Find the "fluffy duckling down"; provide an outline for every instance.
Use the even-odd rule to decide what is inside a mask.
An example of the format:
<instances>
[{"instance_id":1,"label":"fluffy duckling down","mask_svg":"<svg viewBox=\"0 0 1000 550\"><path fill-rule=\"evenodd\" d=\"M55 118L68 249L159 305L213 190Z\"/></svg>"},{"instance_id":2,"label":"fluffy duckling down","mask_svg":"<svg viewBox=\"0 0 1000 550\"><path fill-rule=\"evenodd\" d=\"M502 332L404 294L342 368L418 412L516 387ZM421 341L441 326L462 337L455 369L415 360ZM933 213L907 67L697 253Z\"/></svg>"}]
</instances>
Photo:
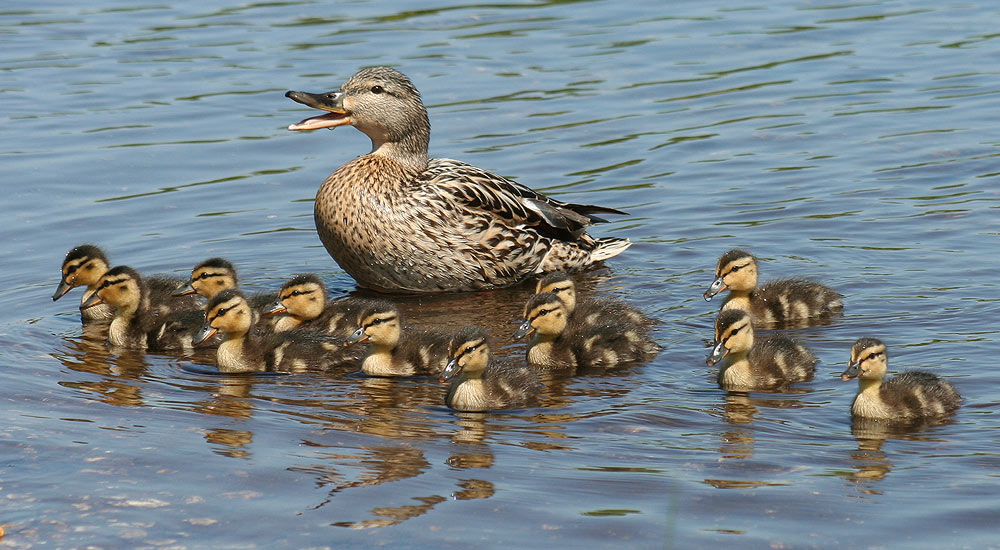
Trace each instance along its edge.
<instances>
[{"instance_id":1,"label":"fluffy duckling down","mask_svg":"<svg viewBox=\"0 0 1000 550\"><path fill-rule=\"evenodd\" d=\"M445 368L448 361L448 346L450 339L449 335L443 333L416 329L404 326L401 314L394 304L386 301L373 301L359 314L359 326L348 340L351 343L371 342L371 349L362 364L362 371L371 376L438 376Z\"/></svg>"},{"instance_id":2,"label":"fluffy duckling down","mask_svg":"<svg viewBox=\"0 0 1000 550\"><path fill-rule=\"evenodd\" d=\"M715 344L706 361L709 366L713 366L724 360L718 375L718 383L725 389L740 390L781 388L791 384L810 380L814 374L817 358L806 348L792 339L781 335L764 338L756 338L751 317L746 311L734 309L721 312L715 320Z\"/></svg>"},{"instance_id":3,"label":"fluffy duckling down","mask_svg":"<svg viewBox=\"0 0 1000 550\"><path fill-rule=\"evenodd\" d=\"M593 298L578 300L575 283L571 276L564 272L553 272L539 279L536 285L536 293L551 292L557 295L564 303L571 319L582 324L593 325L598 325L613 319L647 329L656 325L658 321L648 316L633 306L622 301L602 298Z\"/></svg>"},{"instance_id":4,"label":"fluffy duckling down","mask_svg":"<svg viewBox=\"0 0 1000 550\"><path fill-rule=\"evenodd\" d=\"M302 274L294 277L283 285L276 298L268 307L267 315L283 314L275 323L275 330L282 331L295 328L316 331L336 336L349 337L359 326L359 316L364 308L371 305L371 300L348 298L328 301L325 286L320 278L313 274Z\"/></svg>"},{"instance_id":5,"label":"fluffy duckling down","mask_svg":"<svg viewBox=\"0 0 1000 550\"><path fill-rule=\"evenodd\" d=\"M526 365L492 358L488 340L484 332L476 327L466 327L455 334L449 345L448 362L440 377L441 381L453 379L445 399L446 405L456 410L472 412L521 407L536 399L542 388L538 375Z\"/></svg>"}]
</instances>

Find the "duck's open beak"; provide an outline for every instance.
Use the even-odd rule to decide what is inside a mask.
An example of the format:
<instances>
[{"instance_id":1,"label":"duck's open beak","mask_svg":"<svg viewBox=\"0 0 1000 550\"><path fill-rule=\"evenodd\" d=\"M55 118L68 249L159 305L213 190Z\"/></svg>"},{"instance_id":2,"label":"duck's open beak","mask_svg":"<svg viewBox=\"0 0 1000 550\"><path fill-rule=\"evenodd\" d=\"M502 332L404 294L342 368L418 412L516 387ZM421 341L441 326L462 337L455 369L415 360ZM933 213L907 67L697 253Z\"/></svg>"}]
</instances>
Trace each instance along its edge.
<instances>
[{"instance_id":1,"label":"duck's open beak","mask_svg":"<svg viewBox=\"0 0 1000 550\"><path fill-rule=\"evenodd\" d=\"M215 335L219 331L208 323L204 323L198 333L194 337L193 341L193 345L198 345L204 342Z\"/></svg>"},{"instance_id":2,"label":"duck's open beak","mask_svg":"<svg viewBox=\"0 0 1000 550\"><path fill-rule=\"evenodd\" d=\"M280 299L278 299L271 303L263 314L262 317L269 317L280 314L287 313L287 309Z\"/></svg>"},{"instance_id":3,"label":"duck's open beak","mask_svg":"<svg viewBox=\"0 0 1000 550\"><path fill-rule=\"evenodd\" d=\"M65 280L61 280L55 292L52 297L52 300L55 301L60 298L73 288Z\"/></svg>"},{"instance_id":4,"label":"duck's open beak","mask_svg":"<svg viewBox=\"0 0 1000 550\"><path fill-rule=\"evenodd\" d=\"M88 308L103 304L105 303L100 297L98 293L94 292L86 301L81 304L81 309L88 309Z\"/></svg>"},{"instance_id":5,"label":"duck's open beak","mask_svg":"<svg viewBox=\"0 0 1000 550\"><path fill-rule=\"evenodd\" d=\"M535 328L531 324L530 320L526 320L518 328L513 335L514 339L519 339L529 335L534 332Z\"/></svg>"},{"instance_id":6,"label":"duck's open beak","mask_svg":"<svg viewBox=\"0 0 1000 550\"><path fill-rule=\"evenodd\" d=\"M718 342L713 348L706 360L707 366L713 366L723 359L728 354L730 350L726 348L723 342Z\"/></svg>"},{"instance_id":7,"label":"duck's open beak","mask_svg":"<svg viewBox=\"0 0 1000 550\"><path fill-rule=\"evenodd\" d=\"M439 379L442 383L449 380L461 372L463 367L459 365L458 360L456 359L451 359L447 364L444 370L440 374Z\"/></svg>"},{"instance_id":8,"label":"duck's open beak","mask_svg":"<svg viewBox=\"0 0 1000 550\"><path fill-rule=\"evenodd\" d=\"M190 282L179 287L171 293L171 296L177 297L194 294L196 293L196 291Z\"/></svg>"},{"instance_id":9,"label":"duck's open beak","mask_svg":"<svg viewBox=\"0 0 1000 550\"><path fill-rule=\"evenodd\" d=\"M345 343L345 347L351 346L351 345L364 342L368 340L370 336L365 333L365 327L360 327L349 337L348 337Z\"/></svg>"},{"instance_id":10,"label":"duck's open beak","mask_svg":"<svg viewBox=\"0 0 1000 550\"><path fill-rule=\"evenodd\" d=\"M848 368L841 374L841 381L848 381L860 375L862 371L859 363L850 363Z\"/></svg>"},{"instance_id":11,"label":"duck's open beak","mask_svg":"<svg viewBox=\"0 0 1000 550\"><path fill-rule=\"evenodd\" d=\"M330 112L327 114L305 119L298 123L289 125L287 130L312 130L326 128L333 128L337 126L351 124L351 119L343 104L343 93L338 91L319 94L297 91L287 91L285 96L301 104L317 109Z\"/></svg>"},{"instance_id":12,"label":"duck's open beak","mask_svg":"<svg viewBox=\"0 0 1000 550\"><path fill-rule=\"evenodd\" d=\"M705 301L709 301L716 295L720 292L726 290L727 287L723 280L723 277L717 277L713 282L708 289L704 292L703 297Z\"/></svg>"}]
</instances>

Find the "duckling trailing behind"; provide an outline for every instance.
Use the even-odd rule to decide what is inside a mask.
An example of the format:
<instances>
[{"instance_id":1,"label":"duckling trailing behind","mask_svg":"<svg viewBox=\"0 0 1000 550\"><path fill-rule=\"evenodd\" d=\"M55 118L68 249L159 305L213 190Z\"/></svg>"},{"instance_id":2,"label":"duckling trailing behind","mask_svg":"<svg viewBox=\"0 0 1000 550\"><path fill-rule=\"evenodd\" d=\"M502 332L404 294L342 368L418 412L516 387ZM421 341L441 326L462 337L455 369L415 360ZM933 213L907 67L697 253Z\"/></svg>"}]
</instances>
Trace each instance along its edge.
<instances>
[{"instance_id":1,"label":"duckling trailing behind","mask_svg":"<svg viewBox=\"0 0 1000 550\"><path fill-rule=\"evenodd\" d=\"M591 325L572 322L565 303L553 292L535 294L527 303L524 312L525 319L514 335L515 339L534 334L526 352L528 363L539 368L553 370L569 370L588 367L609 368L626 363L651 360L661 349L650 337L645 329L617 319L609 319L601 324Z\"/></svg>"},{"instance_id":2,"label":"duckling trailing behind","mask_svg":"<svg viewBox=\"0 0 1000 550\"><path fill-rule=\"evenodd\" d=\"M275 323L275 331L281 331L293 329L311 330L347 338L359 327L359 316L364 308L373 305L370 300L347 298L327 302L325 286L318 276L311 274L302 274L294 277L283 285L276 298L268 307L266 315L285 314Z\"/></svg>"},{"instance_id":3,"label":"duckling trailing behind","mask_svg":"<svg viewBox=\"0 0 1000 550\"><path fill-rule=\"evenodd\" d=\"M484 332L477 327L465 327L452 338L449 347L449 362L439 378L443 382L453 378L445 400L447 406L456 410L472 412L521 407L535 400L543 388L536 373L526 366L491 358L489 343Z\"/></svg>"},{"instance_id":4,"label":"duckling trailing behind","mask_svg":"<svg viewBox=\"0 0 1000 550\"><path fill-rule=\"evenodd\" d=\"M78 285L87 287L81 299L81 319L84 323L101 320L111 320L115 315L113 307L108 304L99 304L85 308L83 304L89 300L96 290L101 277L109 270L110 264L106 255L100 248L91 244L84 244L69 250L62 263L60 282L52 298L54 302ZM161 313L177 310L185 310L195 308L196 301L189 299L174 300L169 298L172 291L182 282L178 279L162 276L151 276L144 279L157 305L162 306Z\"/></svg>"},{"instance_id":5,"label":"duckling trailing behind","mask_svg":"<svg viewBox=\"0 0 1000 550\"><path fill-rule=\"evenodd\" d=\"M288 130L310 130L351 125L371 137L372 151L345 164L328 177L318 192L313 212L319 236L332 258L362 286L382 292L412 293L477 290L511 286L543 272L580 269L619 254L631 244L626 238L594 238L585 233L588 225L605 221L597 214L626 214L612 208L568 203L549 198L515 182L460 161L428 157L430 123L419 93L407 76L387 66L362 69L344 83L339 91L317 94L295 91L285 93L290 99L328 113L290 125Z\"/></svg>"},{"instance_id":6,"label":"duckling trailing behind","mask_svg":"<svg viewBox=\"0 0 1000 550\"><path fill-rule=\"evenodd\" d=\"M741 390L775 389L812 379L818 360L808 349L790 338L783 336L774 336L767 338L755 338L752 320L748 312L738 309L722 311L715 320L715 344L706 361L710 367L725 359L718 375L718 382L724 389Z\"/></svg>"},{"instance_id":7,"label":"duckling trailing behind","mask_svg":"<svg viewBox=\"0 0 1000 550\"><path fill-rule=\"evenodd\" d=\"M727 252L720 258L716 271L716 278L704 294L705 301L709 301L717 294L728 289L730 293L719 310L742 309L749 312L755 324L760 328L791 326L807 326L810 322L828 318L843 311L842 295L826 286L812 281L799 279L785 279L770 281L757 288L758 268L756 258L746 251L735 249Z\"/></svg>"},{"instance_id":8,"label":"duckling trailing behind","mask_svg":"<svg viewBox=\"0 0 1000 550\"><path fill-rule=\"evenodd\" d=\"M874 338L860 338L852 346L849 366L840 377L845 381L858 377L858 391L851 408L853 416L895 423L913 423L946 415L956 410L960 405L961 397L951 384L932 373L918 370L910 370L884 380L887 370L887 349L884 343Z\"/></svg>"},{"instance_id":9,"label":"duckling trailing behind","mask_svg":"<svg viewBox=\"0 0 1000 550\"><path fill-rule=\"evenodd\" d=\"M346 341L312 332L295 330L278 333L260 333L254 329L255 315L246 297L237 290L227 289L215 295L206 305L203 325L197 339L207 339L219 332L223 333L223 340L217 351L217 365L220 372L231 373L272 371L297 372L356 366L360 360L360 351L345 347Z\"/></svg>"},{"instance_id":10,"label":"duckling trailing behind","mask_svg":"<svg viewBox=\"0 0 1000 550\"><path fill-rule=\"evenodd\" d=\"M448 360L448 348L450 337L443 333L419 330L408 327L404 329L400 312L392 303L384 301L374 301L363 309L359 317L359 326L348 340L350 343L371 342L371 350L362 363L362 371L371 376L396 376L439 375L446 367Z\"/></svg>"},{"instance_id":11,"label":"duckling trailing behind","mask_svg":"<svg viewBox=\"0 0 1000 550\"><path fill-rule=\"evenodd\" d=\"M82 306L85 310L105 304L114 308L115 315L108 329L108 341L112 346L128 348L161 350L172 349L190 350L194 346L193 338L198 329L201 310L172 311L172 306L165 306L154 301L154 294L140 274L129 266L117 266L107 271L99 280L95 291ZM160 300L169 298L161 294L157 296Z\"/></svg>"},{"instance_id":12,"label":"duckling trailing behind","mask_svg":"<svg viewBox=\"0 0 1000 550\"><path fill-rule=\"evenodd\" d=\"M184 296L197 294L209 300L223 290L238 288L237 272L232 263L223 258L215 257L206 260L198 264L193 268L188 282L173 292L174 296ZM260 316L264 316L270 309L278 294L273 293L258 293L248 296L247 299L252 309ZM264 325L273 327L276 321L272 319L264 323Z\"/></svg>"},{"instance_id":13,"label":"duckling trailing behind","mask_svg":"<svg viewBox=\"0 0 1000 550\"><path fill-rule=\"evenodd\" d=\"M615 319L633 324L638 327L650 328L656 325L659 321L650 317L631 305L621 301L608 299L594 298L578 301L574 282L570 275L564 272L555 272L547 274L536 283L536 293L551 292L557 295L564 303L571 319L587 325L598 325L611 319Z\"/></svg>"}]
</instances>

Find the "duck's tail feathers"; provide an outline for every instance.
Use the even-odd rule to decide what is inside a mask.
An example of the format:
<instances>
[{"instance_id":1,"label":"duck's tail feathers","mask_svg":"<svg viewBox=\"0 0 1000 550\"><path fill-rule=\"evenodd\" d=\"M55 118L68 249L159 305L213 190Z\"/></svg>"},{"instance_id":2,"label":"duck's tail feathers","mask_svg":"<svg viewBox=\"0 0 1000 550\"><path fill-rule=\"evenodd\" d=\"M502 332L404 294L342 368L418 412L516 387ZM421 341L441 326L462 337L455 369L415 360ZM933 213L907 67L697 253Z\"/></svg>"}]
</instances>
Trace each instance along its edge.
<instances>
[{"instance_id":1,"label":"duck's tail feathers","mask_svg":"<svg viewBox=\"0 0 1000 550\"><path fill-rule=\"evenodd\" d=\"M590 258L594 263L606 260L623 252L631 246L631 241L626 238L613 238L609 237L596 240L597 246L591 251Z\"/></svg>"}]
</instances>

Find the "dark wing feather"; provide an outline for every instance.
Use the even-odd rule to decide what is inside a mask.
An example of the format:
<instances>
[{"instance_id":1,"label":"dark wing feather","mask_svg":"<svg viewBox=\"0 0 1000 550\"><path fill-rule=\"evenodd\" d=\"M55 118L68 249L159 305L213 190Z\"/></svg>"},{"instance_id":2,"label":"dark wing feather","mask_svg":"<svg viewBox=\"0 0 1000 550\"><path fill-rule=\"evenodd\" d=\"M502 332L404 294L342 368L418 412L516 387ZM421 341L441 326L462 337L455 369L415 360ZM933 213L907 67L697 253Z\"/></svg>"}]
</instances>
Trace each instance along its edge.
<instances>
[{"instance_id":1,"label":"dark wing feather","mask_svg":"<svg viewBox=\"0 0 1000 550\"><path fill-rule=\"evenodd\" d=\"M563 202L543 195L521 184L460 161L448 159L431 159L427 169L421 176L421 183L430 184L468 207L489 212L515 225L526 225L535 227L540 231L564 240L577 240L591 224L607 221L594 214L628 214L620 210L592 205L585 205Z\"/></svg>"}]
</instances>

